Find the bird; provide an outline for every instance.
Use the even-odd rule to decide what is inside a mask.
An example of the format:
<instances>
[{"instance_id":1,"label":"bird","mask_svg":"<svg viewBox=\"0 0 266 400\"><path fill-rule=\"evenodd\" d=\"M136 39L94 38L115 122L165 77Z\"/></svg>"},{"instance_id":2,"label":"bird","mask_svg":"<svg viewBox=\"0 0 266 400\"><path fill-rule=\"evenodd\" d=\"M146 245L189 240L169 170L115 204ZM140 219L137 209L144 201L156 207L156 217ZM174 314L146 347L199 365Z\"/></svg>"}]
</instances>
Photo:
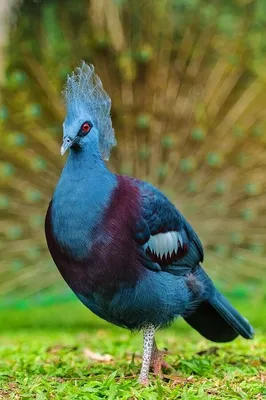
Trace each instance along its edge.
<instances>
[{"instance_id":1,"label":"bird","mask_svg":"<svg viewBox=\"0 0 266 400\"><path fill-rule=\"evenodd\" d=\"M11 1L6 7L16 3L15 11L6 22L6 44L2 59L0 75L5 77L1 85L0 124L1 128L0 195L0 216L1 220L0 247L3 256L0 262L0 283L1 303L3 307L31 307L36 304L53 304L73 299L71 292L63 283L48 253L43 232L43 223L46 207L62 169L64 157L58 158L58 149L61 139L61 127L65 109L61 101L61 89L67 76L82 59L97 66L97 70L112 100L112 119L119 145L114 148L108 165L112 171L133 176L150 182L164 192L196 229L205 248L205 269L223 292L236 298L255 301L264 295L265 275L265 165L264 54L263 41L257 31L264 14L259 11L251 13L249 1L236 4L205 4L199 9L196 2L168 0L161 2L134 0L113 1L81 0L76 4L69 0L47 2ZM244 16L248 16L248 25Z\"/></svg>"},{"instance_id":2,"label":"bird","mask_svg":"<svg viewBox=\"0 0 266 400\"><path fill-rule=\"evenodd\" d=\"M94 66L83 63L68 77L64 92L67 113L63 125L63 140L60 153L70 152L50 202L45 221L45 234L50 253L61 275L80 301L96 315L112 324L132 330L143 330L143 356L139 382L144 385L149 384L148 375L151 368L159 375L163 366L162 353L157 349L154 331L170 324L179 316L206 338L215 342L228 342L240 336L250 340L253 336L253 327L238 312L218 290L203 268L203 247L197 234L181 213L162 192L151 184L132 177L111 172L107 165L111 150L117 144L110 114L111 100L94 70Z\"/></svg>"}]
</instances>

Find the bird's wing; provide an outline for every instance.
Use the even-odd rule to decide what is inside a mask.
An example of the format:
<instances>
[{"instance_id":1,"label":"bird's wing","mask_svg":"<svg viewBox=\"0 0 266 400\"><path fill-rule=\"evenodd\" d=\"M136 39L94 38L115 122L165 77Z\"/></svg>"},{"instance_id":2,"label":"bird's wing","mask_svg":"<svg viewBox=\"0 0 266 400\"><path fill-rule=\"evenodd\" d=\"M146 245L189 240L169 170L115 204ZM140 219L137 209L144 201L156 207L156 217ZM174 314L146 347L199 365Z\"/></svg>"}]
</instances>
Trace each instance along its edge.
<instances>
[{"instance_id":1,"label":"bird's wing","mask_svg":"<svg viewBox=\"0 0 266 400\"><path fill-rule=\"evenodd\" d=\"M138 182L141 196L141 216L136 227L136 240L139 245L141 261L146 267L155 270L165 270L174 274L185 274L198 265L203 259L203 247L196 233L183 216L169 200L158 190L151 185L142 182Z\"/></svg>"}]
</instances>

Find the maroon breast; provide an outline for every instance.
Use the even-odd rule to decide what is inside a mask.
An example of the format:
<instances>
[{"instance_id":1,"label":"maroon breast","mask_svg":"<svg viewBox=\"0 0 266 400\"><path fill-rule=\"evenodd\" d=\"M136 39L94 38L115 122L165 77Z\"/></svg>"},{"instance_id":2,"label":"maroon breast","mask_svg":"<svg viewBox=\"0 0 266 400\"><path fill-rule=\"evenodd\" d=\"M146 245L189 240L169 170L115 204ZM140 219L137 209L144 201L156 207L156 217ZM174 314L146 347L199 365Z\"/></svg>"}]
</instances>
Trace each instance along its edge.
<instances>
[{"instance_id":1,"label":"maroon breast","mask_svg":"<svg viewBox=\"0 0 266 400\"><path fill-rule=\"evenodd\" d=\"M53 235L51 215L51 203L47 213L45 228L48 246L55 263L66 282L74 291L84 295L94 292L108 293L108 296L116 292L121 285L134 286L136 283L143 268L138 261L137 256L137 244L135 240L135 226L140 214L139 195L138 187L127 177L117 176L118 184L112 193L111 200L107 209L106 209L102 220L93 233L93 242L87 256L81 260L73 258L62 250Z\"/></svg>"}]
</instances>

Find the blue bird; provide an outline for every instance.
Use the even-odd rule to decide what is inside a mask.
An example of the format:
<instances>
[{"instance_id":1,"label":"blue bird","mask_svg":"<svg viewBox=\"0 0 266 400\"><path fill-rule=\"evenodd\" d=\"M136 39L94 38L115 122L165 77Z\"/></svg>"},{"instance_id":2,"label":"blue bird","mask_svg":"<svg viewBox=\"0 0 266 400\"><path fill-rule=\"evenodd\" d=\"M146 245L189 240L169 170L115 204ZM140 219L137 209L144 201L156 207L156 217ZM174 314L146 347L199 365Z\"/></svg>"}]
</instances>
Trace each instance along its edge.
<instances>
[{"instance_id":1,"label":"blue bird","mask_svg":"<svg viewBox=\"0 0 266 400\"><path fill-rule=\"evenodd\" d=\"M179 316L206 338L215 342L228 342L240 335L247 339L252 339L253 329L247 320L241 316L217 289L202 267L203 257L203 247L196 233L175 206L157 189L150 184L127 176L116 175L108 170L104 161L109 159L110 152L116 142L110 114L111 101L94 69L83 62L68 78L64 92L67 110L67 115L63 125L63 142L60 153L64 154L69 149L69 155L47 211L45 226L47 244L53 259L64 279L82 303L98 316L113 324L133 330L143 330L143 359L139 380L143 384L147 384L150 368L156 373L161 373L161 368L167 366L162 357L163 353L157 349L154 336L155 330L168 325Z\"/></svg>"}]
</instances>

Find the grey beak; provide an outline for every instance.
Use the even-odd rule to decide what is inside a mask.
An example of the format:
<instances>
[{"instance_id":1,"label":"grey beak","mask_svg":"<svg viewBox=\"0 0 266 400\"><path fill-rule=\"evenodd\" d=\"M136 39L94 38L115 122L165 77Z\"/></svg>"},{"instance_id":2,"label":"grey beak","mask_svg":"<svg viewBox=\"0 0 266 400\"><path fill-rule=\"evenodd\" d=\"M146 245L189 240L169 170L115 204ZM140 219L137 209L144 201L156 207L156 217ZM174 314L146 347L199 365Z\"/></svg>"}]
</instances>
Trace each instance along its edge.
<instances>
[{"instance_id":1,"label":"grey beak","mask_svg":"<svg viewBox=\"0 0 266 400\"><path fill-rule=\"evenodd\" d=\"M73 141L68 137L65 137L63 140L63 142L61 148L61 155L65 155L64 154L67 150L70 146L71 147Z\"/></svg>"}]
</instances>

